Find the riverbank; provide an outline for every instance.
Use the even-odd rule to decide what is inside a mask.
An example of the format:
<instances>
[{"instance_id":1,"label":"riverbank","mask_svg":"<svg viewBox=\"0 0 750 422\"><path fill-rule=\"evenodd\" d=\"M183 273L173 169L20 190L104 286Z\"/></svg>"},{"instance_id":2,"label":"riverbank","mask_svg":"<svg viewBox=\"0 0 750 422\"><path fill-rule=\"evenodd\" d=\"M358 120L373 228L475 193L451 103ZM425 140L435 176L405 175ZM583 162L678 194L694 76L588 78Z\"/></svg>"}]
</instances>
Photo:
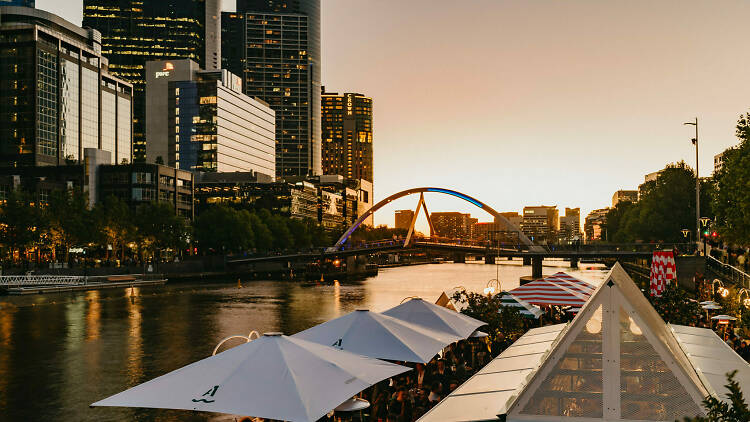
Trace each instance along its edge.
<instances>
[{"instance_id":1,"label":"riverbank","mask_svg":"<svg viewBox=\"0 0 750 422\"><path fill-rule=\"evenodd\" d=\"M160 279L156 280L143 280L93 282L77 285L51 285L15 287L4 288L4 292L9 295L21 295L44 294L70 292L108 289L158 286L162 286L168 281L165 279Z\"/></svg>"}]
</instances>

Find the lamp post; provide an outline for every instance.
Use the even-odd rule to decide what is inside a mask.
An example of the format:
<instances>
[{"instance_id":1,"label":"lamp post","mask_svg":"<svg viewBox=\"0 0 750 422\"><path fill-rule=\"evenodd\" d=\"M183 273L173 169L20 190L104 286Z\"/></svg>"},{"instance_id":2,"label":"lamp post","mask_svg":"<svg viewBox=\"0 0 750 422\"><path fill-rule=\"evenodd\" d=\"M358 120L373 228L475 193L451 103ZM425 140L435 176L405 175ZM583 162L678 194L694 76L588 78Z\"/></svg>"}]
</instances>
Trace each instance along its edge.
<instances>
[{"instance_id":1,"label":"lamp post","mask_svg":"<svg viewBox=\"0 0 750 422\"><path fill-rule=\"evenodd\" d=\"M703 256L707 256L707 240L708 232L700 232L702 233L703 243ZM710 218L706 217L701 217L700 220L701 225L702 225L704 230L706 230L710 221Z\"/></svg>"},{"instance_id":2,"label":"lamp post","mask_svg":"<svg viewBox=\"0 0 750 422\"><path fill-rule=\"evenodd\" d=\"M688 229L682 229L681 231L683 235L684 238L687 239L689 245L691 242L690 237L691 231Z\"/></svg>"},{"instance_id":3,"label":"lamp post","mask_svg":"<svg viewBox=\"0 0 750 422\"><path fill-rule=\"evenodd\" d=\"M696 233L700 233L700 181L699 176L698 145L698 121L697 116L694 122L687 122L683 125L691 125L695 126L695 138L692 139L692 143L695 145L696 159L696 165L695 169L696 179ZM697 237L695 241L698 241Z\"/></svg>"},{"instance_id":4,"label":"lamp post","mask_svg":"<svg viewBox=\"0 0 750 422\"><path fill-rule=\"evenodd\" d=\"M741 288L738 293L738 300L740 305L739 308L739 315L741 320L742 314L742 310L743 306L746 308L750 308L750 290L749 290L745 288ZM743 300L742 298L743 294L746 295L745 299Z\"/></svg>"},{"instance_id":5,"label":"lamp post","mask_svg":"<svg viewBox=\"0 0 750 422\"><path fill-rule=\"evenodd\" d=\"M717 290L715 288L716 284L720 284L719 285L718 293L723 297L725 297L728 295L729 291L728 289L724 287L724 285L722 281L718 279L714 279L712 283L712 299Z\"/></svg>"}]
</instances>

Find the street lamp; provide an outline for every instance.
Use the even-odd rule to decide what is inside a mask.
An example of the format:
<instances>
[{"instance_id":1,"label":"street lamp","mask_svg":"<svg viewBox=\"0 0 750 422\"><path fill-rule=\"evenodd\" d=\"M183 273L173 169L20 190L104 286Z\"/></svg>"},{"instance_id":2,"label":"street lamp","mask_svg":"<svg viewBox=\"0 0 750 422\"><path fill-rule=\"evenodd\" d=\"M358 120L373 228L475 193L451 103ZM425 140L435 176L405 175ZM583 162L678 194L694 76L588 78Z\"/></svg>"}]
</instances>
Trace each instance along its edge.
<instances>
[{"instance_id":1,"label":"street lamp","mask_svg":"<svg viewBox=\"0 0 750 422\"><path fill-rule=\"evenodd\" d=\"M501 289L501 285L499 279L495 278L497 279L493 279L489 280L484 290L484 294L491 295L495 293L495 292L500 293ZM496 287L493 287L489 285L494 282Z\"/></svg>"},{"instance_id":2,"label":"street lamp","mask_svg":"<svg viewBox=\"0 0 750 422\"><path fill-rule=\"evenodd\" d=\"M689 245L691 242L690 237L691 231L688 229L682 229L681 231L682 233L684 238L687 239Z\"/></svg>"},{"instance_id":3,"label":"street lamp","mask_svg":"<svg viewBox=\"0 0 750 422\"><path fill-rule=\"evenodd\" d=\"M739 309L740 311L740 316L741 318L742 310L742 305L746 308L750 308L750 290L749 290L745 288L741 288L738 293L738 300L741 305ZM742 298L743 293L746 296L744 300Z\"/></svg>"},{"instance_id":4,"label":"street lamp","mask_svg":"<svg viewBox=\"0 0 750 422\"><path fill-rule=\"evenodd\" d=\"M700 220L701 225L703 228L704 232L702 232L701 236L703 239L703 256L707 256L707 243L708 231L706 230L710 221L710 218L706 217L701 217Z\"/></svg>"},{"instance_id":5,"label":"street lamp","mask_svg":"<svg viewBox=\"0 0 750 422\"><path fill-rule=\"evenodd\" d=\"M697 116L694 122L686 122L682 124L687 125L691 125L695 126L695 138L692 139L692 143L695 145L696 159L695 173L696 177L696 233L700 233L700 181L699 177L698 144L698 121Z\"/></svg>"},{"instance_id":6,"label":"street lamp","mask_svg":"<svg viewBox=\"0 0 750 422\"><path fill-rule=\"evenodd\" d=\"M721 297L726 297L730 291L726 288L725 288L722 281L718 279L714 279L712 283L712 297L717 291ZM719 284L719 288L715 289L716 284Z\"/></svg>"}]
</instances>

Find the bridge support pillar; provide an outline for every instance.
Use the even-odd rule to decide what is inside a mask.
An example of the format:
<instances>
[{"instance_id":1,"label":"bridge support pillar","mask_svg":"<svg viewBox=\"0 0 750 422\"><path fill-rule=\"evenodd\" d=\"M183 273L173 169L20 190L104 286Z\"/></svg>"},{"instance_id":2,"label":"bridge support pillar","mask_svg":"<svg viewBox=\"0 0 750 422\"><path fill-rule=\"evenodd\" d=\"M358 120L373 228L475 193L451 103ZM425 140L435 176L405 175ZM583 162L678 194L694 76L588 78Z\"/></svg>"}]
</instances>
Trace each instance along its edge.
<instances>
[{"instance_id":1,"label":"bridge support pillar","mask_svg":"<svg viewBox=\"0 0 750 422\"><path fill-rule=\"evenodd\" d=\"M578 257L574 257L570 259L570 268L574 269L578 269L579 265L579 259Z\"/></svg>"},{"instance_id":2,"label":"bridge support pillar","mask_svg":"<svg viewBox=\"0 0 750 422\"><path fill-rule=\"evenodd\" d=\"M530 257L523 257L523 264L524 266L528 266L532 264L532 258Z\"/></svg>"},{"instance_id":3,"label":"bridge support pillar","mask_svg":"<svg viewBox=\"0 0 750 422\"><path fill-rule=\"evenodd\" d=\"M486 255L484 258L485 265L486 264L495 264L496 258L494 255Z\"/></svg>"},{"instance_id":4,"label":"bridge support pillar","mask_svg":"<svg viewBox=\"0 0 750 422\"><path fill-rule=\"evenodd\" d=\"M453 256L453 262L456 263L465 263L466 261L466 255L463 253L454 253Z\"/></svg>"},{"instance_id":5,"label":"bridge support pillar","mask_svg":"<svg viewBox=\"0 0 750 422\"><path fill-rule=\"evenodd\" d=\"M536 279L537 278L541 278L542 276L542 263L543 259L540 255L539 257L535 257L531 259L532 261L532 277Z\"/></svg>"}]
</instances>

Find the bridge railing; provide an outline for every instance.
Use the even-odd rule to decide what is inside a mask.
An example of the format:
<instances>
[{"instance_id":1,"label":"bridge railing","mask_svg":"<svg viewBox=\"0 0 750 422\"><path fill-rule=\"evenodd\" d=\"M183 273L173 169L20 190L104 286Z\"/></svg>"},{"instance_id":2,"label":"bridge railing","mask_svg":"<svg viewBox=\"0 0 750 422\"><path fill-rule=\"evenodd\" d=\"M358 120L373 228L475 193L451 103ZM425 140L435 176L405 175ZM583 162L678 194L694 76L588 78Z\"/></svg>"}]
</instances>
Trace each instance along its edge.
<instances>
[{"instance_id":1,"label":"bridge railing","mask_svg":"<svg viewBox=\"0 0 750 422\"><path fill-rule=\"evenodd\" d=\"M0 276L0 287L7 286L28 286L51 285L79 285L86 284L87 277L83 276L69 276L47 275L11 275L7 276Z\"/></svg>"},{"instance_id":2,"label":"bridge railing","mask_svg":"<svg viewBox=\"0 0 750 422\"><path fill-rule=\"evenodd\" d=\"M745 288L750 288L750 275L739 269L731 265L722 262L710 256L706 256L706 266L724 279L724 281L728 281L734 284L738 287Z\"/></svg>"}]
</instances>

